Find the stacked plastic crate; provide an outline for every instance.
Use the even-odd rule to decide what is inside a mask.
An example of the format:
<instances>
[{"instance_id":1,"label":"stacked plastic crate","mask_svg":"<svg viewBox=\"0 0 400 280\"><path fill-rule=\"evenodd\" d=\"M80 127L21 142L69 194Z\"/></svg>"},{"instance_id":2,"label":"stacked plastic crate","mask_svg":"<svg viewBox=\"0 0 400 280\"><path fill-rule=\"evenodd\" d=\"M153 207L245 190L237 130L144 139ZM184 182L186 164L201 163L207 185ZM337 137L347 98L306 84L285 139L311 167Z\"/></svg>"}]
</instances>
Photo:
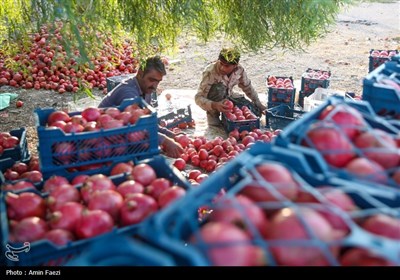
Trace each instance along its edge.
<instances>
[{"instance_id":1,"label":"stacked plastic crate","mask_svg":"<svg viewBox=\"0 0 400 280\"><path fill-rule=\"evenodd\" d=\"M296 120L302 117L302 116L305 112L305 111L293 109L289 105L283 104L267 109L266 114L266 128L269 129L275 130L280 129L284 129L287 125Z\"/></svg>"},{"instance_id":2,"label":"stacked plastic crate","mask_svg":"<svg viewBox=\"0 0 400 280\"><path fill-rule=\"evenodd\" d=\"M183 200L155 218L149 226L142 228L144 234L151 238L151 242L170 254L178 265L253 266L265 265L272 266L315 266L400 265L400 234L395 229L400 221L400 191L391 188L376 189L372 186L329 176L315 166L304 154L284 148L267 144L257 143L210 176L199 189L194 190Z\"/></svg>"},{"instance_id":3,"label":"stacked plastic crate","mask_svg":"<svg viewBox=\"0 0 400 280\"><path fill-rule=\"evenodd\" d=\"M171 129L176 127L184 129L189 127L192 128L195 126L195 122L192 117L191 107L189 104L186 108L182 108L174 110L171 112L158 116L158 121L159 125L166 128Z\"/></svg>"},{"instance_id":4,"label":"stacked plastic crate","mask_svg":"<svg viewBox=\"0 0 400 280\"><path fill-rule=\"evenodd\" d=\"M88 174L90 169L94 169L117 162L148 158L159 153L158 138L158 124L156 112L141 98L125 100L119 107L114 107L113 111L117 111L119 119L115 119L104 111L93 107L86 108L85 111L93 115L86 118L83 130L80 126L83 111L66 114L51 108L47 109L39 109L35 111L37 118L38 148L41 170L45 179L56 174L74 173L76 176L80 173ZM63 121L63 117L70 123L75 116L75 123L67 133ZM62 128L56 127L60 120ZM104 121L99 122L104 116ZM50 127L48 122L53 122ZM88 111L92 110L93 114Z\"/></svg>"},{"instance_id":5,"label":"stacked plastic crate","mask_svg":"<svg viewBox=\"0 0 400 280\"><path fill-rule=\"evenodd\" d=\"M294 104L296 89L294 88L293 79L292 77L278 76L269 75L267 78L266 83L268 89L267 93L268 99L268 108L270 108L283 104L287 105L293 108Z\"/></svg>"},{"instance_id":6,"label":"stacked plastic crate","mask_svg":"<svg viewBox=\"0 0 400 280\"><path fill-rule=\"evenodd\" d=\"M172 191L169 195L170 203L181 197L173 195L172 190L180 189L188 191L190 187L187 181L177 169L171 167L163 156L155 156L150 159L136 161L134 168L140 168L134 171L111 175L113 168L97 170L98 173L90 175L83 181L73 184L79 176L63 177L57 176L53 182L53 189L49 189L50 179L42 183L38 188L15 193L7 192L0 195L1 247L5 250L10 251L10 255L4 260L7 266L35 266L39 265L54 266L64 265L72 259L79 258L83 253L87 253L92 244L101 243L106 236L112 235L114 240L125 237L134 238L140 228L165 209L169 207L168 203L162 204L161 198L157 199L155 195L163 189ZM132 256L143 253L146 249L133 250L127 242L124 250ZM90 215L94 219L89 227L82 220L90 219ZM13 248L26 248L25 251L12 252ZM153 178L152 183L148 184L141 180ZM29 203L21 208L17 207L24 202ZM94 188L98 190L90 195L90 191ZM29 231L22 231L29 224ZM153 175L149 173L150 169L154 171ZM108 243L106 249L111 249Z\"/></svg>"},{"instance_id":7,"label":"stacked plastic crate","mask_svg":"<svg viewBox=\"0 0 400 280\"><path fill-rule=\"evenodd\" d=\"M328 88L330 84L331 72L329 71L318 69L313 69L309 68L302 74L301 85L301 91L299 92L298 101L299 107L300 105L303 109L304 107L304 100L306 97L310 97L315 91L318 88Z\"/></svg>"},{"instance_id":8,"label":"stacked plastic crate","mask_svg":"<svg viewBox=\"0 0 400 280\"><path fill-rule=\"evenodd\" d=\"M335 96L330 98L323 104L313 111L308 113L299 120L290 125L277 137L275 144L310 156L310 162L318 158L327 166L331 175L365 183L371 183L377 187L392 187L397 188L400 184L399 178L400 157L398 153L397 141L399 130L386 121L375 114L368 102L351 101Z\"/></svg>"},{"instance_id":9,"label":"stacked plastic crate","mask_svg":"<svg viewBox=\"0 0 400 280\"><path fill-rule=\"evenodd\" d=\"M387 62L393 60L391 59L399 53L399 51L397 50L383 50L371 49L369 54L369 72L371 72L377 68L381 65Z\"/></svg>"},{"instance_id":10,"label":"stacked plastic crate","mask_svg":"<svg viewBox=\"0 0 400 280\"><path fill-rule=\"evenodd\" d=\"M363 81L363 90L362 99L369 102L376 113L380 116L385 118L395 126L400 128L400 56L397 56L392 59L394 60L381 65L366 76Z\"/></svg>"},{"instance_id":11,"label":"stacked plastic crate","mask_svg":"<svg viewBox=\"0 0 400 280\"><path fill-rule=\"evenodd\" d=\"M2 188L4 183L8 180L4 176L3 172L4 172L13 165L18 162L25 163L30 161L30 155L26 135L26 128L20 128L6 132L0 132L0 144L1 148L0 155L0 184ZM4 257L4 249L2 246L0 249L0 265L3 261ZM22 173L20 174L15 172L16 175L22 175ZM2 234L0 231L0 238L2 238ZM3 190L1 188L1 193Z\"/></svg>"}]
</instances>

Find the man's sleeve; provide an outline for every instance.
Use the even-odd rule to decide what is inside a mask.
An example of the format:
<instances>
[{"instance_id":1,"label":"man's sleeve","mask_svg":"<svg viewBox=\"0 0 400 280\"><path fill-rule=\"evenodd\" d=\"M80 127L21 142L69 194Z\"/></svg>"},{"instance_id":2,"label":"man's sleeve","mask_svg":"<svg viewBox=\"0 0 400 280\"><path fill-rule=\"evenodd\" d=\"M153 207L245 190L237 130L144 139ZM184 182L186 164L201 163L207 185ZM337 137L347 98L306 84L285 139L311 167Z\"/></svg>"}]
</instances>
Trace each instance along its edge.
<instances>
[{"instance_id":1,"label":"man's sleeve","mask_svg":"<svg viewBox=\"0 0 400 280\"><path fill-rule=\"evenodd\" d=\"M258 106L262 105L261 104L258 94L254 88L251 83L251 81L248 77L246 71L245 72L244 68L241 76L239 80L239 84L238 85L243 91L253 102L255 104Z\"/></svg>"},{"instance_id":2,"label":"man's sleeve","mask_svg":"<svg viewBox=\"0 0 400 280\"><path fill-rule=\"evenodd\" d=\"M162 145L162 144L164 141L166 137L166 135L160 132L158 132L158 145Z\"/></svg>"},{"instance_id":3,"label":"man's sleeve","mask_svg":"<svg viewBox=\"0 0 400 280\"><path fill-rule=\"evenodd\" d=\"M167 136L172 138L174 137L174 133L170 130L166 128L159 126L158 127L158 132L159 132Z\"/></svg>"},{"instance_id":4,"label":"man's sleeve","mask_svg":"<svg viewBox=\"0 0 400 280\"><path fill-rule=\"evenodd\" d=\"M213 109L211 107L212 101L206 98L210 89L212 85L212 81L211 72L207 69L203 72L202 79L202 80L195 96L195 103L204 110L209 111Z\"/></svg>"}]
</instances>

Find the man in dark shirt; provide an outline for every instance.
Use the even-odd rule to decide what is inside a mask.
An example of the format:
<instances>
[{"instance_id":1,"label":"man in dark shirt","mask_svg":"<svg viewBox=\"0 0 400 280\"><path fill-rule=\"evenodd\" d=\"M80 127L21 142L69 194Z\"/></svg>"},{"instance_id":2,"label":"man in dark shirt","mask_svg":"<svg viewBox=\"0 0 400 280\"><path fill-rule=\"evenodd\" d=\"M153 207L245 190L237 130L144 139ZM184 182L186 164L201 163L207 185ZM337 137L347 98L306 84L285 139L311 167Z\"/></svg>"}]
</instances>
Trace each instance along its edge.
<instances>
[{"instance_id":1,"label":"man in dark shirt","mask_svg":"<svg viewBox=\"0 0 400 280\"><path fill-rule=\"evenodd\" d=\"M149 104L151 105L152 93L156 91L158 84L162 81L163 77L166 73L165 67L160 57L158 55L147 59L144 65L141 65L136 76L123 81L103 98L98 107L102 108L105 107L119 106L124 99L141 97ZM176 135L168 129L159 126L159 144L161 145L167 156L175 158L179 157L183 152L183 147L172 138Z\"/></svg>"}]
</instances>

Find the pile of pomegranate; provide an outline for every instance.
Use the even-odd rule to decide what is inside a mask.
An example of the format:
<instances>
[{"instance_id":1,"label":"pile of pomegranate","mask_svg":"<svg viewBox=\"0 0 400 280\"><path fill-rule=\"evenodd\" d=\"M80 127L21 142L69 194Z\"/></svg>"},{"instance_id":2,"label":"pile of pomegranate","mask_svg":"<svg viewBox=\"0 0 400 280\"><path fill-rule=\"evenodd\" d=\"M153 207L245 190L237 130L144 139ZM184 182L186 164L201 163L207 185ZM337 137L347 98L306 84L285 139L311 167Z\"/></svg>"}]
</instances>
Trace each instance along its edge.
<instances>
[{"instance_id":1,"label":"pile of pomegranate","mask_svg":"<svg viewBox=\"0 0 400 280\"><path fill-rule=\"evenodd\" d=\"M268 143L272 141L281 131L280 129L273 131L257 129L250 131L244 130L240 133L238 129L235 129L229 133L228 138L224 139L220 135L210 140L203 136L197 136L191 137L187 135L183 134L176 136L175 139L185 149L182 155L178 158L174 160L173 165L181 171L185 170L189 181L192 185L197 185L207 178L209 173L213 172L217 169L221 167L227 162L233 159L242 152L250 147L258 141Z\"/></svg>"},{"instance_id":2,"label":"pile of pomegranate","mask_svg":"<svg viewBox=\"0 0 400 280\"><path fill-rule=\"evenodd\" d=\"M97 88L106 92L106 77L135 73L139 61L134 56L134 51L131 44L125 42L118 47L107 34L99 34L99 39L103 41L104 45L95 53L91 53L90 63L78 64L77 62L82 59L79 49L73 50L73 58L69 58L66 51L63 46L63 41L69 39L62 37L60 31L63 23L59 23L52 36L49 33L49 28L45 26L41 28L39 33L32 34L31 39L31 45L23 49L17 54L12 57L0 52L0 86L6 85L28 89L43 89L56 91L61 94L65 92L77 92L81 87L90 88Z\"/></svg>"}]
</instances>

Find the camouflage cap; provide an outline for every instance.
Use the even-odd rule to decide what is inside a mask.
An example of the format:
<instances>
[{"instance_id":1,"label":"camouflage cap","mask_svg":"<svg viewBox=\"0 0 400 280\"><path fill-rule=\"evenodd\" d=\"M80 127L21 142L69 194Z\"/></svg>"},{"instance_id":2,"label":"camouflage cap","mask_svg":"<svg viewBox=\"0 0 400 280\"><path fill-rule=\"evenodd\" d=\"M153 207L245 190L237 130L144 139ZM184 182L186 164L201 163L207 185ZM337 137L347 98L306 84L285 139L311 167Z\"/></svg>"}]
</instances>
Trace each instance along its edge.
<instances>
[{"instance_id":1,"label":"camouflage cap","mask_svg":"<svg viewBox=\"0 0 400 280\"><path fill-rule=\"evenodd\" d=\"M238 64L240 59L240 53L237 49L233 48L223 48L220 52L218 59L226 63L234 65Z\"/></svg>"}]
</instances>

